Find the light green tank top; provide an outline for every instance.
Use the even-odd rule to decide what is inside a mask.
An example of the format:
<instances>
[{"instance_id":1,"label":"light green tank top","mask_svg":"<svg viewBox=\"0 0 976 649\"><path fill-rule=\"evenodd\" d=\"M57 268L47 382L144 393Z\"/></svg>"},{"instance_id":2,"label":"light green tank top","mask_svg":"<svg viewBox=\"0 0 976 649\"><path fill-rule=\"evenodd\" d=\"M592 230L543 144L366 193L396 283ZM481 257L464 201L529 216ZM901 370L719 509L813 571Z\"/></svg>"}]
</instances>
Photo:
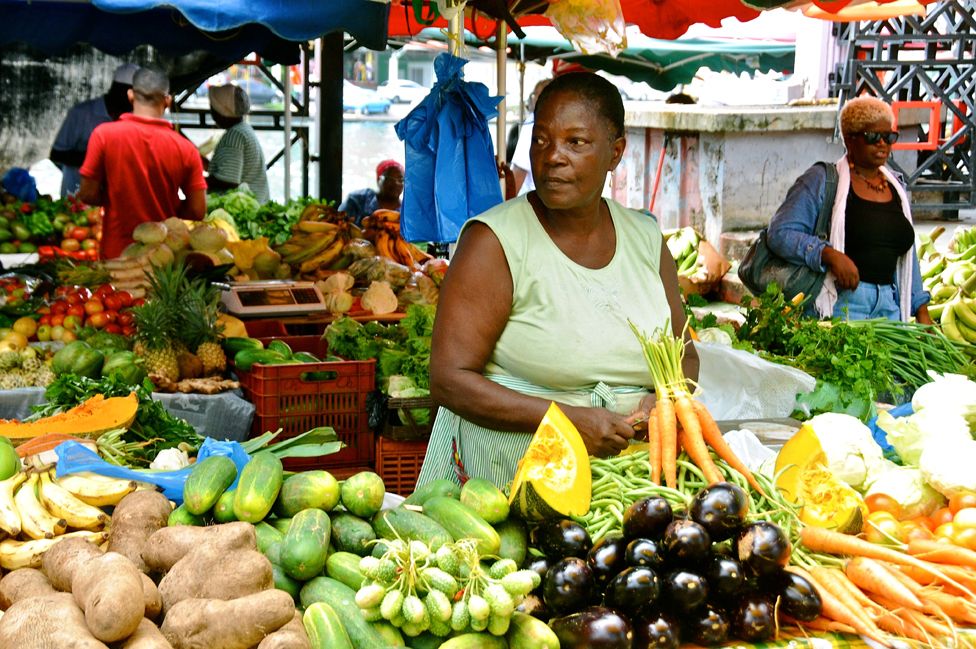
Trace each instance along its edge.
<instances>
[{"instance_id":1,"label":"light green tank top","mask_svg":"<svg viewBox=\"0 0 976 649\"><path fill-rule=\"evenodd\" d=\"M629 326L628 319L648 334L667 325L671 315L658 269L663 236L654 218L607 200L617 238L617 249L608 266L593 270L572 262L552 241L525 197L504 203L472 220L488 225L500 241L512 275L514 292L510 318L498 341L485 373L514 376L556 390L582 390L601 382L611 386L650 386L650 376L639 345Z\"/></svg>"}]
</instances>

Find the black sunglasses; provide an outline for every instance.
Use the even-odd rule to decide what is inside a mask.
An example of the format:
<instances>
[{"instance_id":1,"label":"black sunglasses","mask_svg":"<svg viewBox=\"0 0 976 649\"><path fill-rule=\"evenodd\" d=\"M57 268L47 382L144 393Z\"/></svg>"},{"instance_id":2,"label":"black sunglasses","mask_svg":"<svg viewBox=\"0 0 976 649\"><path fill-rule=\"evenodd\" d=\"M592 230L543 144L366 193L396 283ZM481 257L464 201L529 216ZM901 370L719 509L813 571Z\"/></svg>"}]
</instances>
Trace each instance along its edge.
<instances>
[{"instance_id":1,"label":"black sunglasses","mask_svg":"<svg viewBox=\"0 0 976 649\"><path fill-rule=\"evenodd\" d=\"M877 145L882 139L889 145L896 143L899 137L899 133L895 131L889 132L862 132L858 134L868 145Z\"/></svg>"}]
</instances>

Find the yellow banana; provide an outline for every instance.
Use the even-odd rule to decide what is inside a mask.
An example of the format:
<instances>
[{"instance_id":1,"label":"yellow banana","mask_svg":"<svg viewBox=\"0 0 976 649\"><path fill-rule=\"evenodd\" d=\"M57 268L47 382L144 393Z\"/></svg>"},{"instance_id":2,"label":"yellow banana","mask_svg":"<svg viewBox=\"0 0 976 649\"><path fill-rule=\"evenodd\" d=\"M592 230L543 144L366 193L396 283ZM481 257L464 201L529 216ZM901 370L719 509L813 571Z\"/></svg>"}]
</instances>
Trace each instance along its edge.
<instances>
[{"instance_id":1,"label":"yellow banana","mask_svg":"<svg viewBox=\"0 0 976 649\"><path fill-rule=\"evenodd\" d=\"M49 512L65 520L69 527L88 530L97 530L102 528L109 519L108 515L100 509L82 501L61 486L52 481L50 472L43 472L40 477L40 484L38 490L39 499Z\"/></svg>"},{"instance_id":2,"label":"yellow banana","mask_svg":"<svg viewBox=\"0 0 976 649\"><path fill-rule=\"evenodd\" d=\"M39 480L36 473L31 473L24 484L15 493L14 500L21 517L21 532L34 539L52 538L65 532L67 528L67 522L62 518L57 518L48 512L43 506L37 496L37 487Z\"/></svg>"},{"instance_id":3,"label":"yellow banana","mask_svg":"<svg viewBox=\"0 0 976 649\"><path fill-rule=\"evenodd\" d=\"M26 480L26 476L23 472L19 472L4 481L0 481L0 531L5 532L8 536L15 537L19 535L21 531L21 518L14 501L14 492L18 486Z\"/></svg>"},{"instance_id":4,"label":"yellow banana","mask_svg":"<svg viewBox=\"0 0 976 649\"><path fill-rule=\"evenodd\" d=\"M332 232L338 229L338 225L336 224L324 221L318 221L304 220L298 222L295 226L299 231L307 233L327 233Z\"/></svg>"},{"instance_id":5,"label":"yellow banana","mask_svg":"<svg viewBox=\"0 0 976 649\"><path fill-rule=\"evenodd\" d=\"M373 242L379 255L394 260L398 259L392 247L392 240L386 232L380 231L376 236Z\"/></svg>"},{"instance_id":6,"label":"yellow banana","mask_svg":"<svg viewBox=\"0 0 976 649\"><path fill-rule=\"evenodd\" d=\"M13 539L8 539L0 542L0 567L9 570L15 570L21 568L40 568L43 554L57 543L66 538L83 538L99 546L108 539L108 532L78 531L61 535L57 538L20 541Z\"/></svg>"},{"instance_id":7,"label":"yellow banana","mask_svg":"<svg viewBox=\"0 0 976 649\"><path fill-rule=\"evenodd\" d=\"M79 472L62 477L57 480L58 484L83 502L96 507L115 506L126 495L137 489L137 482L108 477L88 472Z\"/></svg>"},{"instance_id":8,"label":"yellow banana","mask_svg":"<svg viewBox=\"0 0 976 649\"><path fill-rule=\"evenodd\" d=\"M960 342L966 342L956 323L954 305L947 305L943 311L940 320L940 324L943 332L947 338Z\"/></svg>"},{"instance_id":9,"label":"yellow banana","mask_svg":"<svg viewBox=\"0 0 976 649\"><path fill-rule=\"evenodd\" d=\"M299 272L304 273L310 273L321 267L327 267L332 264L339 255L341 255L345 242L342 238L336 236L336 239L324 250L307 260L301 263L299 267Z\"/></svg>"},{"instance_id":10,"label":"yellow banana","mask_svg":"<svg viewBox=\"0 0 976 649\"><path fill-rule=\"evenodd\" d=\"M955 319L958 324L963 324L971 329L976 330L976 311L973 310L976 305L976 301L969 299L963 298L953 302L953 307L955 311Z\"/></svg>"}]
</instances>

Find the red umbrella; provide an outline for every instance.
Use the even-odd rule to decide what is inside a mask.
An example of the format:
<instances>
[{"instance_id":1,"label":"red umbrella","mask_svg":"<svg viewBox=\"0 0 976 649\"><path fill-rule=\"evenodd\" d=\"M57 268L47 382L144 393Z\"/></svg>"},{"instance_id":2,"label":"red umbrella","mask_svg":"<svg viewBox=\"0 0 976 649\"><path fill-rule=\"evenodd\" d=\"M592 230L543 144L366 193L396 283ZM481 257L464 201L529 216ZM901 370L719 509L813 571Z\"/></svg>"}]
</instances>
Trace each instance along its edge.
<instances>
[{"instance_id":1,"label":"red umbrella","mask_svg":"<svg viewBox=\"0 0 976 649\"><path fill-rule=\"evenodd\" d=\"M750 20L759 16L759 11L746 6L739 0L620 0L626 22L636 24L642 33L649 37L661 39L676 39L685 33L689 26L696 23L703 23L709 26L718 27L724 17L734 17L742 21Z\"/></svg>"},{"instance_id":2,"label":"red umbrella","mask_svg":"<svg viewBox=\"0 0 976 649\"><path fill-rule=\"evenodd\" d=\"M390 11L388 36L392 37L412 36L429 27L440 28L447 28L448 22L433 10L430 2L415 2L411 0L392 0ZM490 16L483 10L479 10L479 6L489 9L500 3L496 2L472 2L475 12L466 12L465 29L483 40L488 40L495 34L500 19ZM537 25L550 26L550 21L541 14L525 14L517 16L517 22L519 26ZM499 12L492 11L493 16Z\"/></svg>"}]
</instances>

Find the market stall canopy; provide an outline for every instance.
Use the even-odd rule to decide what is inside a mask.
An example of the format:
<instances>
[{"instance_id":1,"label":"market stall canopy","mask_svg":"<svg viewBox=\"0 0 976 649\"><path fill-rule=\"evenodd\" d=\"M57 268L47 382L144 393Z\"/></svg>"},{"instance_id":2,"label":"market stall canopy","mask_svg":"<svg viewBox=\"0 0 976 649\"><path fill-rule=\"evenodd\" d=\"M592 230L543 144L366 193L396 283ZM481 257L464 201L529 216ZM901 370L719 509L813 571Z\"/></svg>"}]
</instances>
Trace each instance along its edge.
<instances>
[{"instance_id":1,"label":"market stall canopy","mask_svg":"<svg viewBox=\"0 0 976 649\"><path fill-rule=\"evenodd\" d=\"M298 43L340 30L351 33L362 46L380 50L386 48L386 28L390 6L386 2L371 0L350 0L319 2L283 2L275 0L91 0L0 0L0 45L24 43L47 54L62 54L78 43L87 43L108 54L122 55L140 45L149 44L166 54L177 55L203 50L216 54L228 60L238 60L253 51L271 60L282 63L298 63Z\"/></svg>"},{"instance_id":2,"label":"market stall canopy","mask_svg":"<svg viewBox=\"0 0 976 649\"><path fill-rule=\"evenodd\" d=\"M846 3L838 2L830 3L824 2L812 3L803 9L803 14L809 17L836 22L850 22L884 20L909 15L924 16L926 12L926 5L935 0L884 0L867 2L853 2L842 7L838 6Z\"/></svg>"}]
</instances>

